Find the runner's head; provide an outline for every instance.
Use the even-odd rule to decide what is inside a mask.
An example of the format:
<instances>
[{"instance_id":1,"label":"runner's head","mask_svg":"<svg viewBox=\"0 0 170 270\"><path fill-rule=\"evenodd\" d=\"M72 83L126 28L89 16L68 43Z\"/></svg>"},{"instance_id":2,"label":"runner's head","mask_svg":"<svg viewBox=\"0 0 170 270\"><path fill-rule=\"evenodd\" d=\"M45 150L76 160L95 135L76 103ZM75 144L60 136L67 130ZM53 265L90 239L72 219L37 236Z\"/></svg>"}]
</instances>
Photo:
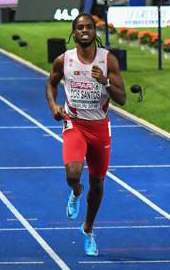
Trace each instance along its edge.
<instances>
[{"instance_id":1,"label":"runner's head","mask_svg":"<svg viewBox=\"0 0 170 270\"><path fill-rule=\"evenodd\" d=\"M96 36L96 28L95 23L91 15L84 13L83 14L79 14L73 22L72 28L73 36L74 39L76 43L85 48L89 46L93 43L95 44Z\"/></svg>"},{"instance_id":2,"label":"runner's head","mask_svg":"<svg viewBox=\"0 0 170 270\"><path fill-rule=\"evenodd\" d=\"M72 35L73 37L75 42L81 46L83 47L87 47L91 45L94 41L94 44L97 43L97 46L102 47L102 43L99 37L97 36L96 31L96 25L92 15L91 15L87 13L80 13L74 20L72 24L72 32L69 38L68 42L68 44Z\"/></svg>"},{"instance_id":3,"label":"runner's head","mask_svg":"<svg viewBox=\"0 0 170 270\"><path fill-rule=\"evenodd\" d=\"M94 20L92 16L93 15L91 15L88 13L81 13L73 20L72 25L72 31L74 31L80 18L85 17L87 17L91 22L93 26L93 27L95 30L96 32L96 25Z\"/></svg>"}]
</instances>

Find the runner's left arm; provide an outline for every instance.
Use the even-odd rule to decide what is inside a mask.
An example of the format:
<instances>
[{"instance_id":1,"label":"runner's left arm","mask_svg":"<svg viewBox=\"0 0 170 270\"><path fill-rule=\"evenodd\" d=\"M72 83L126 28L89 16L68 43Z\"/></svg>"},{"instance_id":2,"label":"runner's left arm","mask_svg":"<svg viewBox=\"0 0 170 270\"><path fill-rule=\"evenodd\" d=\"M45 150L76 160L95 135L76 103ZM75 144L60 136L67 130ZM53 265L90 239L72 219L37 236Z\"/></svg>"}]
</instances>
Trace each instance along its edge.
<instances>
[{"instance_id":1,"label":"runner's left arm","mask_svg":"<svg viewBox=\"0 0 170 270\"><path fill-rule=\"evenodd\" d=\"M93 66L92 69L92 73L91 73L93 78L97 78L95 79L100 83L104 85L106 85L108 84L108 80L109 78L110 86L106 87L106 91L108 92L110 97L112 100L120 105L124 105L126 101L126 96L124 84L123 80L121 76L119 65L117 59L113 54L109 53L108 58L108 74L107 78L104 76L102 70L97 66Z\"/></svg>"}]
</instances>

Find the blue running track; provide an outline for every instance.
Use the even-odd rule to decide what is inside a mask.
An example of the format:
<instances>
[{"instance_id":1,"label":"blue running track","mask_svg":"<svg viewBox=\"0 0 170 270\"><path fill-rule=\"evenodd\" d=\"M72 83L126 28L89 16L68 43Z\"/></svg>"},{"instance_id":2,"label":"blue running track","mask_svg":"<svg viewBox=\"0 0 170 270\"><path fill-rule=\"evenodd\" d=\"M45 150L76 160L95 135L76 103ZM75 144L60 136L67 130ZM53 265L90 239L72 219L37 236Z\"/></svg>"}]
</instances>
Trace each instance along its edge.
<instances>
[{"instance_id":1,"label":"blue running track","mask_svg":"<svg viewBox=\"0 0 170 270\"><path fill-rule=\"evenodd\" d=\"M97 258L89 257L84 254L83 239L79 228L84 220L86 209L86 196L88 185L88 174L86 166L82 178L85 187L81 202L81 212L78 220L72 221L67 219L65 210L69 193L69 189L65 181L65 173L62 158L62 122L53 121L45 96L45 85L47 81L47 76L1 53L0 60L0 177L0 270L88 270L92 269L103 270L170 270L170 143L169 139L159 135L136 122L124 117L112 110L109 114L111 120L112 134L112 149L110 165L105 182L105 196L96 220L94 229L100 254ZM64 102L63 86L60 85L60 102Z\"/></svg>"}]
</instances>

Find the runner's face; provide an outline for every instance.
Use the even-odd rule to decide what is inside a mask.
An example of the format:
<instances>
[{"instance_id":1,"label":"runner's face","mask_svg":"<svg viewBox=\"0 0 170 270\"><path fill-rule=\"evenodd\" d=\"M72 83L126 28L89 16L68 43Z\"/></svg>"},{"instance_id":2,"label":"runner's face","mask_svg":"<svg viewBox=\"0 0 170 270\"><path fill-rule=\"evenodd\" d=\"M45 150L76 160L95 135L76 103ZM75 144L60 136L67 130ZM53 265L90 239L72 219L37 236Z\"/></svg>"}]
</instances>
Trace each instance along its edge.
<instances>
[{"instance_id":1,"label":"runner's face","mask_svg":"<svg viewBox=\"0 0 170 270\"><path fill-rule=\"evenodd\" d=\"M95 40L96 36L96 32L92 21L87 16L83 16L78 19L75 29L73 33L73 37L75 38L75 42L79 44L79 45L83 47L87 47L92 44Z\"/></svg>"}]
</instances>

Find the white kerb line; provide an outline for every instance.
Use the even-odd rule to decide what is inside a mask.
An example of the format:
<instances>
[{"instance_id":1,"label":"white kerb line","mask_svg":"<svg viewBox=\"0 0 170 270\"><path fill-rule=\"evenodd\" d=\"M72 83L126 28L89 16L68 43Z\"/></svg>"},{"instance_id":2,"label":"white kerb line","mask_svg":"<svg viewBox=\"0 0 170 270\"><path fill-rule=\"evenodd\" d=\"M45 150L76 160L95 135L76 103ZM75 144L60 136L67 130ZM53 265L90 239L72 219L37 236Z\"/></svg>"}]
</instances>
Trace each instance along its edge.
<instances>
[{"instance_id":1,"label":"white kerb line","mask_svg":"<svg viewBox=\"0 0 170 270\"><path fill-rule=\"evenodd\" d=\"M71 270L60 258L47 243L37 232L27 221L18 211L4 195L0 190L0 198L7 207L21 223L29 232L41 246L48 254L58 265L61 269L66 270Z\"/></svg>"},{"instance_id":2,"label":"white kerb line","mask_svg":"<svg viewBox=\"0 0 170 270\"><path fill-rule=\"evenodd\" d=\"M169 214L153 203L148 199L140 193L134 189L117 177L108 171L107 172L107 176L109 177L120 185L122 186L133 194L141 200L148 205L153 209L162 215L166 218L170 220L170 214ZM55 134L54 132L47 128L39 122L32 117L28 115L28 114L24 112L16 106L0 95L0 100L1 100L9 106L11 107L19 113L38 126L46 132L56 139L61 142L63 142L62 138Z\"/></svg>"}]
</instances>

